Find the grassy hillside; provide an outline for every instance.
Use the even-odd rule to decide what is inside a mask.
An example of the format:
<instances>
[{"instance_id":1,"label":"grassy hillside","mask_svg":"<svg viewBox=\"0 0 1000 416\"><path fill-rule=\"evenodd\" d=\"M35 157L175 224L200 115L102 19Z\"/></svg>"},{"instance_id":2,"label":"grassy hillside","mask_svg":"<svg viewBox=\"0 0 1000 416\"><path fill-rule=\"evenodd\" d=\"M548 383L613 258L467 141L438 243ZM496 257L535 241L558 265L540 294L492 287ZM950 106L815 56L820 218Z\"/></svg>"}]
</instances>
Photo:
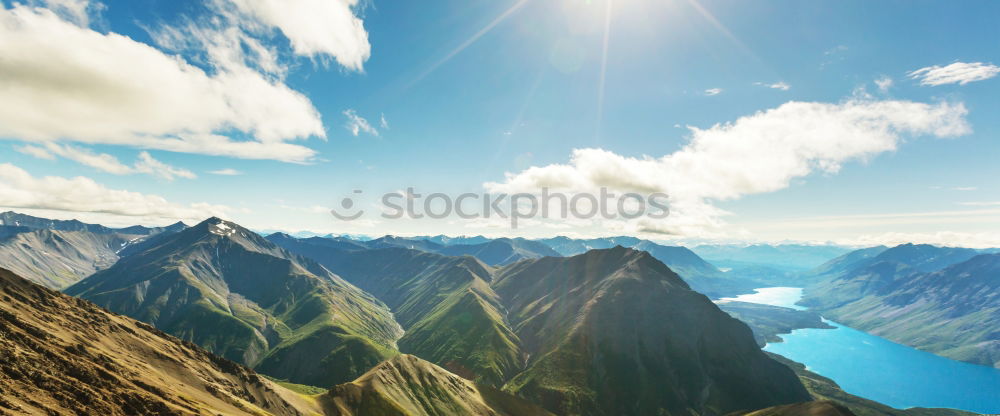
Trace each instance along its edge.
<instances>
[{"instance_id":1,"label":"grassy hillside","mask_svg":"<svg viewBox=\"0 0 1000 416\"><path fill-rule=\"evenodd\" d=\"M294 415L311 413L318 410L289 391L270 382L244 367L216 356L137 321L110 313L86 301L69 297L33 284L0 268L0 414L81 414L104 415L171 414L255 414Z\"/></svg>"},{"instance_id":2,"label":"grassy hillside","mask_svg":"<svg viewBox=\"0 0 1000 416\"><path fill-rule=\"evenodd\" d=\"M354 381L336 386L319 398L327 414L339 416L377 416L381 415L408 416L548 416L552 414L526 401L487 387L482 387L448 372L441 368L411 355L401 355L380 365Z\"/></svg>"}]
</instances>

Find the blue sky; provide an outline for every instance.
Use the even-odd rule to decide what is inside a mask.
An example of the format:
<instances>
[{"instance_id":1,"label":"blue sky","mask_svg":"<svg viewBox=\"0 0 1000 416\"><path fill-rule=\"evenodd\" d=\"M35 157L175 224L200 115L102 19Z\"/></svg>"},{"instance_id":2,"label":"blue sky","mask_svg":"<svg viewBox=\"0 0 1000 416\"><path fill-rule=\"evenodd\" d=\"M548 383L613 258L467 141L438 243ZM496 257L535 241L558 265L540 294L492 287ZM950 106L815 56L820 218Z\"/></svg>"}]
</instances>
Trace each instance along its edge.
<instances>
[{"instance_id":1,"label":"blue sky","mask_svg":"<svg viewBox=\"0 0 1000 416\"><path fill-rule=\"evenodd\" d=\"M252 109L199 120L204 92L191 92L191 114L133 126L119 138L115 129L95 132L84 116L50 132L16 125L27 117L22 109L0 109L0 137L0 165L8 166L6 180L28 189L0 185L0 205L15 210L120 224L165 222L219 213L251 228L380 234L592 235L630 233L662 240L794 240L856 243L915 241L969 245L1000 245L1000 187L999 98L1000 28L995 23L1000 5L989 1L946 2L631 0L364 2L342 0L287 2L288 10L275 10L268 0L166 1L64 1L4 2L6 22L44 21L35 30L8 27L9 35L66 37L64 45L85 56L119 34L200 69L209 77L246 71L277 86L272 99L242 86L222 94L229 99L243 90ZM690 126L709 131L720 123L719 140L742 140L747 133L769 144L746 154L749 177L772 167L769 145L783 146L808 136L812 120L792 111L764 115L766 131L723 128L745 117L781 107L792 101L832 106L819 122L852 124L856 111L875 125L830 154L803 147L808 172L773 172L774 186L685 191L675 222L659 225L548 222L512 230L500 224L452 220L340 222L323 212L356 189L364 189L364 207L379 194L411 186L426 192L477 192L545 185L524 171L569 164L575 149L600 149L632 161L676 154L698 138ZM104 111L130 113L136 106L113 94L64 84L94 77L43 77L50 63L28 57L24 65L0 64L0 91L8 107L33 97L38 119L51 125L65 95L75 94L73 103L94 101ZM233 141L277 141L312 150L310 156L295 161L266 150L233 158L194 141L182 149L156 140L180 131L219 134ZM204 39L232 39L237 36L253 39L276 56L273 60L253 59L246 44L236 49L249 56L235 64L208 56L226 48L205 46ZM45 177L89 179L97 192L128 191L141 196L90 198L102 203L74 204L55 180L40 186ZM678 183L712 183L697 170L674 168L619 169L621 175L680 176L658 180L657 189L673 195ZM137 82L156 95L157 79L131 58L123 56L110 82ZM934 106L948 106L955 116L946 135L925 124L943 123ZM876 134L890 129L890 149L866 147L867 133ZM113 166L78 163L80 152L107 156L120 162ZM377 135L348 127L348 111L368 121ZM577 165L573 185L602 185ZM291 3L332 5L322 12L297 12ZM885 113L883 103L926 104ZM135 165L143 151L158 164ZM0 40L0 51L10 52L19 47ZM149 114L186 110L175 104ZM786 130L787 138L768 139L774 130ZM78 27L79 33L60 30L61 22ZM368 46L369 54L338 45ZM349 31L353 18L364 28ZM239 175L212 174L227 168ZM816 167L827 161L838 169ZM162 196L162 205L145 197Z\"/></svg>"}]
</instances>

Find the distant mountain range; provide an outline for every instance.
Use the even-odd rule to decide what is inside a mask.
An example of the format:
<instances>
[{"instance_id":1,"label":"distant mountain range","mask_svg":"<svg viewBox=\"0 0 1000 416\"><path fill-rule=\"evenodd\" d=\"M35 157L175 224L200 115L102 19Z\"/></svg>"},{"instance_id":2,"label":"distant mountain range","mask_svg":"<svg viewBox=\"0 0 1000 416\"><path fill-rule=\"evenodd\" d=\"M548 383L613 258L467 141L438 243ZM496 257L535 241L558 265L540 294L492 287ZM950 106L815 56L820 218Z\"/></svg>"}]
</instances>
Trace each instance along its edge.
<instances>
[{"instance_id":1,"label":"distant mountain range","mask_svg":"<svg viewBox=\"0 0 1000 416\"><path fill-rule=\"evenodd\" d=\"M100 234L149 235L157 234L166 231L178 231L187 227L182 221L165 227L132 226L123 228L111 228L95 224L88 224L75 220L55 220L36 217L9 211L0 213L0 226L7 227L20 227L30 230L84 231Z\"/></svg>"},{"instance_id":2,"label":"distant mountain range","mask_svg":"<svg viewBox=\"0 0 1000 416\"><path fill-rule=\"evenodd\" d=\"M1000 368L1000 254L981 254L976 250L907 244L883 250L871 249L848 254L823 266L820 271L827 278L806 289L802 304L822 312L825 316L853 327L902 343L955 359Z\"/></svg>"},{"instance_id":3,"label":"distant mountain range","mask_svg":"<svg viewBox=\"0 0 1000 416\"><path fill-rule=\"evenodd\" d=\"M359 250L398 247L452 256L472 255L489 266L504 266L521 260L576 255L594 249L605 249L621 246L647 251L681 275L693 288L714 298L749 293L755 288L767 285L739 273L726 273L707 262L685 247L661 245L650 241L629 237L598 238L583 240L560 237L538 240L474 237L449 238L444 236L426 237L407 237L385 236L380 238L364 241L342 238L316 237L304 239L330 246L336 246L345 250ZM287 234L277 233L276 238L296 238Z\"/></svg>"},{"instance_id":4,"label":"distant mountain range","mask_svg":"<svg viewBox=\"0 0 1000 416\"><path fill-rule=\"evenodd\" d=\"M53 289L62 289L97 271L110 267L119 259L120 253L131 245L155 235L177 232L187 227L182 222L167 227L151 228L138 226L116 229L94 224L87 224L74 220L65 221L45 219L12 212L0 213L0 264L25 278Z\"/></svg>"},{"instance_id":5,"label":"distant mountain range","mask_svg":"<svg viewBox=\"0 0 1000 416\"><path fill-rule=\"evenodd\" d=\"M806 270L811 269L833 258L851 251L849 248L833 245L780 244L776 245L759 244L745 245L731 244L727 245L699 245L692 248L695 253L721 267L734 267L734 265L749 265L768 266L785 270Z\"/></svg>"}]
</instances>

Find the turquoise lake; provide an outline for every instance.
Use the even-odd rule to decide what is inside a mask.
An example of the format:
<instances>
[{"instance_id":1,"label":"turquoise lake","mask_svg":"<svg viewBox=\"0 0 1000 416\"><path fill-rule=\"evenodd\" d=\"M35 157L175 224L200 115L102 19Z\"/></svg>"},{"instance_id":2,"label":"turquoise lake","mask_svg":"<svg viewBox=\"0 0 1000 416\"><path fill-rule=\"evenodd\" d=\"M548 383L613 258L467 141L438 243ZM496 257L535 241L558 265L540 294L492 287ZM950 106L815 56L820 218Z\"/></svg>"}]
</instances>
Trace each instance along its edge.
<instances>
[{"instance_id":1,"label":"turquoise lake","mask_svg":"<svg viewBox=\"0 0 1000 416\"><path fill-rule=\"evenodd\" d=\"M766 345L764 349L804 364L809 370L833 379L847 392L898 408L923 407L939 407L959 409L979 413L1000 414L1000 370L956 361L918 350L829 321L837 329L800 329L782 337L784 342ZM763 291L765 295L755 298L758 302L782 306L793 305L802 291L782 290ZM774 295L781 292L785 297Z\"/></svg>"}]
</instances>

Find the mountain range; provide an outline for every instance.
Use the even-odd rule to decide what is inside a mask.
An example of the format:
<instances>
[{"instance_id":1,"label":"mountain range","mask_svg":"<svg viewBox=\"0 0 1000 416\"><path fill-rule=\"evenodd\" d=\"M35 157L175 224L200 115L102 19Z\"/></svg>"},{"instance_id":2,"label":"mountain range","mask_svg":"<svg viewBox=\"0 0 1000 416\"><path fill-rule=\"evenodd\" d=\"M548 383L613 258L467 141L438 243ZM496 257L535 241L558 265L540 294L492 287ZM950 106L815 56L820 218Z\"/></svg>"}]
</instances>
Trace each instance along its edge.
<instances>
[{"instance_id":1,"label":"mountain range","mask_svg":"<svg viewBox=\"0 0 1000 416\"><path fill-rule=\"evenodd\" d=\"M627 237L583 240L562 237L544 240L388 236L364 241L335 236L300 238L278 233L264 237L227 220L212 218L193 226L111 228L6 215L0 241L17 241L23 252L0 258L0 268L10 263L35 274L43 269L24 254L59 249L57 258L78 276L92 274L65 289L75 300L0 270L0 411L120 414L171 413L378 415L647 415L950 414L902 412L851 396L791 363L761 351L759 345L795 327L824 325L816 313L732 302L716 304L710 298L747 290L760 283L720 270L690 250ZM842 292L830 298L861 308L851 293L874 290L882 303L941 305L948 313L959 314L963 327L996 314L992 301L977 294L996 289L988 277L997 275L995 254L961 260L968 252L903 248L895 255L867 262L893 249L843 256L813 289ZM893 266L893 272L866 285L833 284L832 270L846 270L835 279L863 279L847 262L861 268ZM959 305L979 299L985 315ZM943 279L959 279L948 288L931 291ZM80 247L108 247L81 253ZM88 327L103 335L88 338ZM87 259L104 259L98 267Z\"/></svg>"},{"instance_id":2,"label":"mountain range","mask_svg":"<svg viewBox=\"0 0 1000 416\"><path fill-rule=\"evenodd\" d=\"M748 328L722 312L704 296L693 291L679 276L647 252L624 248L594 250L572 257L548 257L524 260L495 270L472 257L449 257L402 247L358 251L321 238L296 239L286 235L272 235L267 238L292 252L310 257L391 306L406 333L399 341L400 351L418 355L457 373L532 400L559 414L639 414L656 409L698 408L708 412L729 408L755 408L760 403L742 402L747 397L777 401L807 398L792 376L779 366L771 367L754 344ZM665 363L688 361L692 358L732 353L745 361L732 363L727 371L697 360L687 368L674 370L698 375L683 393L671 391L669 386L689 384L675 378ZM753 373L760 387L741 392L720 387L704 398L692 392L721 384L726 372ZM662 341L689 337L696 339L719 337L718 343L727 345L726 352L700 350L700 344ZM740 349L729 338L721 339L728 330L745 339ZM678 309L691 310L670 320L654 318L675 313ZM722 327L719 333L701 333L702 327ZM633 306L622 300L644 298L650 300ZM628 345L645 344L651 350L640 352ZM651 317L647 322L637 318L639 310ZM710 318L711 323L687 321ZM571 357L581 361L576 365L566 360ZM603 381L592 379L602 373Z\"/></svg>"},{"instance_id":3,"label":"mountain range","mask_svg":"<svg viewBox=\"0 0 1000 416\"><path fill-rule=\"evenodd\" d=\"M166 227L151 228L139 226L116 229L94 224L88 224L73 220L66 221L45 219L12 212L0 213L0 265L32 281L54 289L62 289L98 271L109 267L116 263L123 251L133 244L159 234L176 232L187 227L182 222Z\"/></svg>"},{"instance_id":4,"label":"mountain range","mask_svg":"<svg viewBox=\"0 0 1000 416\"><path fill-rule=\"evenodd\" d=\"M198 414L297 415L411 415L546 416L550 413L524 400L489 387L476 385L414 356L400 355L380 363L357 379L311 395L299 393L283 386L297 387L286 383L275 383L247 368L164 333L147 324L108 312L87 301L63 295L34 284L0 268L0 387L0 413L7 414L193 415Z\"/></svg>"}]
</instances>

